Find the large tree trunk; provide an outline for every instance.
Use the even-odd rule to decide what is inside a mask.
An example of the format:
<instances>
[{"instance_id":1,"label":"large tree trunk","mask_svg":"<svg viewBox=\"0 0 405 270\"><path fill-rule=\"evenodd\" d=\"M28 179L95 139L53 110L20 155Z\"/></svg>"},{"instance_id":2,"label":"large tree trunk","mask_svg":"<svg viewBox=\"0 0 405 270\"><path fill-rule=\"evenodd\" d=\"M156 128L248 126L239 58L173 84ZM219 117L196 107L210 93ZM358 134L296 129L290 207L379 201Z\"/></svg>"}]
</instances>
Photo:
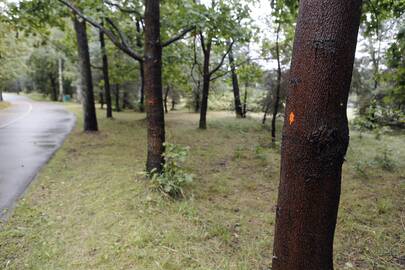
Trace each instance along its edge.
<instances>
[{"instance_id":1,"label":"large tree trunk","mask_svg":"<svg viewBox=\"0 0 405 270\"><path fill-rule=\"evenodd\" d=\"M339 204L342 166L349 142L348 122L346 112L361 12L361 0L344 1L340 0L301 0L294 45L283 137L281 160L281 176L277 209L273 261L272 270L333 270L333 242Z\"/></svg>"},{"instance_id":2,"label":"large tree trunk","mask_svg":"<svg viewBox=\"0 0 405 270\"><path fill-rule=\"evenodd\" d=\"M233 49L231 48L228 56L231 69L232 79L233 92L234 96L234 101L236 117L239 118L243 118L243 113L242 106L240 98L240 92L239 83L234 60Z\"/></svg>"},{"instance_id":3,"label":"large tree trunk","mask_svg":"<svg viewBox=\"0 0 405 270\"><path fill-rule=\"evenodd\" d=\"M75 14L73 20L74 26L77 38L78 48L79 62L81 78L81 84L83 99L84 123L84 131L98 131L98 127L96 115L95 105L94 98L92 77L91 70L89 49L87 36L86 29L86 23L78 19Z\"/></svg>"},{"instance_id":4,"label":"large tree trunk","mask_svg":"<svg viewBox=\"0 0 405 270\"><path fill-rule=\"evenodd\" d=\"M148 148L146 168L149 173L154 172L158 173L162 172L164 161L163 155L164 151L165 133L165 128L163 104L162 91L162 49L160 37L160 0L146 0L145 13L145 61L144 65L145 71L145 82L146 108L148 123L147 134Z\"/></svg>"},{"instance_id":5,"label":"large tree trunk","mask_svg":"<svg viewBox=\"0 0 405 270\"><path fill-rule=\"evenodd\" d=\"M111 118L113 117L112 112L112 105L111 92L109 76L109 65L107 53L105 45L105 39L103 31L99 31L99 37L100 45L102 56L102 66L104 85L105 97L106 107L107 105L106 116L107 118Z\"/></svg>"},{"instance_id":6,"label":"large tree trunk","mask_svg":"<svg viewBox=\"0 0 405 270\"><path fill-rule=\"evenodd\" d=\"M208 98L209 94L210 82L211 79L209 65L210 67L210 57L212 45L212 43L211 39L207 42L206 46L206 50L204 52L204 56L203 77L203 81L202 98L201 102L200 115L199 128L202 129L207 129L206 119L208 107Z\"/></svg>"},{"instance_id":7,"label":"large tree trunk","mask_svg":"<svg viewBox=\"0 0 405 270\"><path fill-rule=\"evenodd\" d=\"M58 92L56 78L52 75L54 74L49 74L49 78L51 86L51 100L54 101L58 101Z\"/></svg>"},{"instance_id":8,"label":"large tree trunk","mask_svg":"<svg viewBox=\"0 0 405 270\"><path fill-rule=\"evenodd\" d=\"M278 68L277 69L277 78L276 91L274 101L273 112L271 129L272 143L274 144L276 140L276 121L279 108L280 97L281 79L281 67L280 58L279 39L279 35L281 27L281 25L279 22L277 30L276 47L276 55Z\"/></svg>"}]
</instances>

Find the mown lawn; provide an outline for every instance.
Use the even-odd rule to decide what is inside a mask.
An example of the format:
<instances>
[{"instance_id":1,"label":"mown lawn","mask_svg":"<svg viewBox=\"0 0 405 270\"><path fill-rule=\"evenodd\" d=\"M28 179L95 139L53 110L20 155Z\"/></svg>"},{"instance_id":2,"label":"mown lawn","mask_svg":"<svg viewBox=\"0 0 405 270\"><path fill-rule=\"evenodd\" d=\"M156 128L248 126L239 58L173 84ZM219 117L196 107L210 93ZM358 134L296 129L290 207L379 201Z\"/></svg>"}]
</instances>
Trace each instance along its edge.
<instances>
[{"instance_id":1,"label":"mown lawn","mask_svg":"<svg viewBox=\"0 0 405 270\"><path fill-rule=\"evenodd\" d=\"M0 269L137 269L141 270L154 269L180 270L187 269L270 269L271 263L280 156L277 149L269 148L270 134L256 119L236 120L231 113L212 113L209 117L209 128L206 132L197 129L198 115L185 112L170 113L167 117L167 138L169 142L192 147L186 166L195 176L195 181L187 190L187 199L173 201L152 190L141 174L144 168L146 149L146 136L144 115L131 112L115 113L116 120L105 120L104 112L98 111L101 132L97 134L85 134L81 132L81 120L79 115L78 126L55 157L42 171L25 196L19 203L8 223L0 226ZM392 133L381 135L352 133L351 143L344 169L342 197L336 239L336 269L405 269L405 133ZM80 113L80 106L70 105L70 109Z\"/></svg>"}]
</instances>

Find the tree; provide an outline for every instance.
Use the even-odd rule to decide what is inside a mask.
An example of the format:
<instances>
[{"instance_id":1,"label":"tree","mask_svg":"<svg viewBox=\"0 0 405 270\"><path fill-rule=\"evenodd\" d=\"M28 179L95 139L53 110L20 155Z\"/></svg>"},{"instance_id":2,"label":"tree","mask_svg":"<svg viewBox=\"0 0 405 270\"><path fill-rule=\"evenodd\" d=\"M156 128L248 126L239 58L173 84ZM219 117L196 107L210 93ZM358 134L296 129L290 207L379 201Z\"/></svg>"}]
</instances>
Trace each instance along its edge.
<instances>
[{"instance_id":1,"label":"tree","mask_svg":"<svg viewBox=\"0 0 405 270\"><path fill-rule=\"evenodd\" d=\"M144 54L140 55L131 46L126 36L114 22L110 19L106 17L106 22L111 26L113 30L108 29L98 23L92 18L87 16L79 9L69 2L64 0L58 0L83 19L101 31L111 40L114 45L133 59L144 63L145 75L146 108L148 124L147 139L148 143L146 170L149 173L161 173L163 168L164 161L163 154L164 153L165 129L162 90L162 49L183 38L186 34L195 28L191 27L186 28L178 34L171 36L167 41L162 42L160 36L160 0L147 0L145 3L145 27L144 25L145 37Z\"/></svg>"},{"instance_id":2,"label":"tree","mask_svg":"<svg viewBox=\"0 0 405 270\"><path fill-rule=\"evenodd\" d=\"M229 64L231 69L232 85L233 92L234 96L234 101L236 117L239 118L244 118L243 108L242 105L240 97L240 92L238 76L236 70L236 66L234 58L233 50L232 47L229 53Z\"/></svg>"},{"instance_id":3,"label":"tree","mask_svg":"<svg viewBox=\"0 0 405 270\"><path fill-rule=\"evenodd\" d=\"M300 270L305 269L318 270L333 269L333 242L339 204L342 166L349 142L348 122L346 112L361 12L362 1L318 0L313 1L303 0L300 3L289 83L290 82L284 126L281 159L281 176L278 197L272 270Z\"/></svg>"},{"instance_id":4,"label":"tree","mask_svg":"<svg viewBox=\"0 0 405 270\"><path fill-rule=\"evenodd\" d=\"M108 118L113 118L112 111L111 89L110 87L109 68L109 66L107 52L105 45L105 39L103 31L99 31L100 49L101 47L102 61L103 80L105 95L105 99L107 108L106 113L106 117Z\"/></svg>"},{"instance_id":5,"label":"tree","mask_svg":"<svg viewBox=\"0 0 405 270\"><path fill-rule=\"evenodd\" d=\"M94 97L92 76L91 69L90 56L87 36L86 27L86 22L80 19L75 15L73 15L73 20L74 28L76 33L78 50L81 85L84 97L83 101L84 121L84 131L89 132L94 131L98 131L98 126L96 114Z\"/></svg>"},{"instance_id":6,"label":"tree","mask_svg":"<svg viewBox=\"0 0 405 270\"><path fill-rule=\"evenodd\" d=\"M200 129L206 129L207 127L206 119L208 108L208 99L211 81L218 79L212 76L220 70L226 58L230 52L235 41L241 41L247 38L247 28L243 22L244 19L248 18L249 10L247 6L243 6L239 2L233 1L214 1L211 2L211 6L208 8L201 4L197 4L196 7L199 12L205 16L205 20L199 28L199 34L201 46L203 54L202 83L203 83L199 126ZM219 62L213 67L211 67L213 48L214 50L215 45L219 46L221 53Z\"/></svg>"}]
</instances>

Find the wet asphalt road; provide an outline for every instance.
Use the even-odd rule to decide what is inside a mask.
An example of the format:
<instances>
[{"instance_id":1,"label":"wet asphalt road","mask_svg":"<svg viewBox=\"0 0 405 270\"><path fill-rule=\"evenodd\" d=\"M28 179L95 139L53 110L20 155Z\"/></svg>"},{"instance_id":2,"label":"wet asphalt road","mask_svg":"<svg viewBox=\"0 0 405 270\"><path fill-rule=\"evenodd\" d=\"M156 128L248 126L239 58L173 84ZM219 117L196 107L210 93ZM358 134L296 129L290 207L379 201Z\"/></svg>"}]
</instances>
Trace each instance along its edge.
<instances>
[{"instance_id":1,"label":"wet asphalt road","mask_svg":"<svg viewBox=\"0 0 405 270\"><path fill-rule=\"evenodd\" d=\"M69 112L61 105L43 102L35 102L25 97L3 93L4 100L10 102L13 106L5 110L0 110L0 219L5 219L10 213L15 203L24 192L35 177L40 169L51 158L54 153L61 145L74 126L75 122L75 118L73 114Z\"/></svg>"}]
</instances>

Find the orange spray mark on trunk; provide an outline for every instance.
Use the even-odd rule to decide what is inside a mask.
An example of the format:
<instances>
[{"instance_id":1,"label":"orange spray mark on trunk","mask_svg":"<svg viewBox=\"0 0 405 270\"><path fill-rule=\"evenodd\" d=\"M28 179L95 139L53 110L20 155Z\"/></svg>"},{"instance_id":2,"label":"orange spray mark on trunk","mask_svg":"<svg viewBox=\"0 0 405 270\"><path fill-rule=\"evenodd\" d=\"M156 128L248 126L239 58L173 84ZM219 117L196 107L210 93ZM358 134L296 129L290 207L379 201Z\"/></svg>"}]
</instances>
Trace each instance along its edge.
<instances>
[{"instance_id":1,"label":"orange spray mark on trunk","mask_svg":"<svg viewBox=\"0 0 405 270\"><path fill-rule=\"evenodd\" d=\"M291 112L289 116L289 124L292 125L295 121L295 116L294 112Z\"/></svg>"}]
</instances>

